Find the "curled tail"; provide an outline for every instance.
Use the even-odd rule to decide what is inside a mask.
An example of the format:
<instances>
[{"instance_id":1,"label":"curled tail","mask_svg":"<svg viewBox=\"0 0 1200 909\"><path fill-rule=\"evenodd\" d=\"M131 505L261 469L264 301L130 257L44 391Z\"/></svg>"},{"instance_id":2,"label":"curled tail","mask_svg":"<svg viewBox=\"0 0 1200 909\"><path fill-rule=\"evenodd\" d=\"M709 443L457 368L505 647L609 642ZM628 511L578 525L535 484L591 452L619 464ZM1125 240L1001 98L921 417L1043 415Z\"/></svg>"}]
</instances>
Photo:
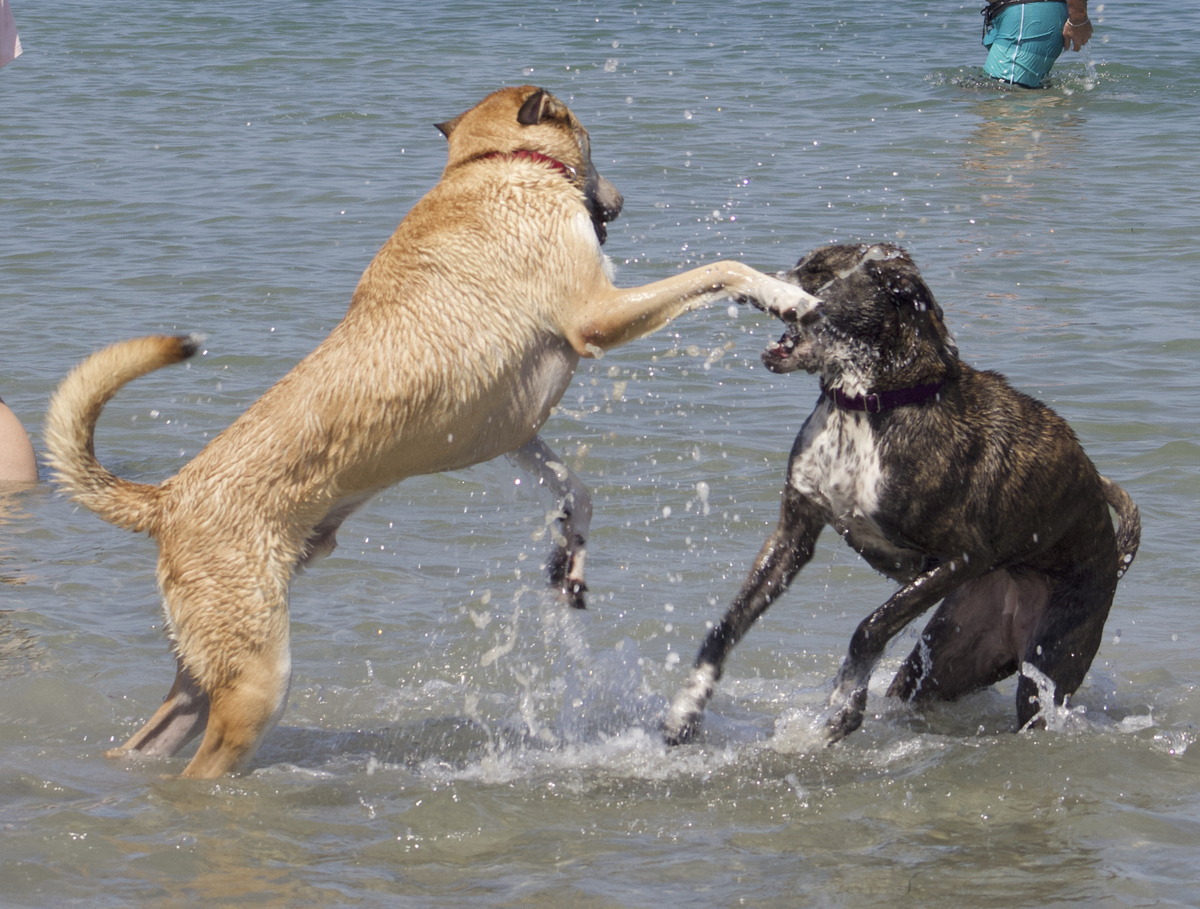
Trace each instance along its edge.
<instances>
[{"instance_id":1,"label":"curled tail","mask_svg":"<svg viewBox=\"0 0 1200 909\"><path fill-rule=\"evenodd\" d=\"M1116 532L1119 560L1118 577L1122 576L1131 564L1137 552L1140 543L1141 527L1140 516L1138 508L1126 491L1102 475L1100 478L1108 504L1116 511L1119 523Z\"/></svg>"},{"instance_id":2,"label":"curled tail","mask_svg":"<svg viewBox=\"0 0 1200 909\"><path fill-rule=\"evenodd\" d=\"M163 366L184 360L195 353L202 339L197 335L183 336L152 336L121 342L95 353L72 370L59 386L50 403L45 430L45 438L55 478L74 499L111 523L130 530L156 532L160 487L119 479L99 463L94 453L94 430L103 406L127 382Z\"/></svg>"}]
</instances>

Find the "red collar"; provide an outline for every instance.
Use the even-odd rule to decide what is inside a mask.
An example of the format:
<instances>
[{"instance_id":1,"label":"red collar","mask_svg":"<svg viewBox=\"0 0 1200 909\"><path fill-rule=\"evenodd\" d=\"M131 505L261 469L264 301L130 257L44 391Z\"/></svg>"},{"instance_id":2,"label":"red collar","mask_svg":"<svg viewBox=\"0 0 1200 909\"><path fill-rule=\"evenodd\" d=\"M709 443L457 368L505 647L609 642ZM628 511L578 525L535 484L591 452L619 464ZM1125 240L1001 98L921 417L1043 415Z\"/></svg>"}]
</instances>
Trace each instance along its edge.
<instances>
[{"instance_id":1,"label":"red collar","mask_svg":"<svg viewBox=\"0 0 1200 909\"><path fill-rule=\"evenodd\" d=\"M920 403L938 394L945 383L940 382L863 395L848 395L839 388L829 389L822 386L823 394L831 398L837 407L847 410L876 413L902 406Z\"/></svg>"},{"instance_id":2,"label":"red collar","mask_svg":"<svg viewBox=\"0 0 1200 909\"><path fill-rule=\"evenodd\" d=\"M558 171L570 181L574 181L578 173L577 169L558 160L536 151L521 149L510 153L494 152L483 155L475 160L480 160L497 158L522 159L549 166Z\"/></svg>"}]
</instances>

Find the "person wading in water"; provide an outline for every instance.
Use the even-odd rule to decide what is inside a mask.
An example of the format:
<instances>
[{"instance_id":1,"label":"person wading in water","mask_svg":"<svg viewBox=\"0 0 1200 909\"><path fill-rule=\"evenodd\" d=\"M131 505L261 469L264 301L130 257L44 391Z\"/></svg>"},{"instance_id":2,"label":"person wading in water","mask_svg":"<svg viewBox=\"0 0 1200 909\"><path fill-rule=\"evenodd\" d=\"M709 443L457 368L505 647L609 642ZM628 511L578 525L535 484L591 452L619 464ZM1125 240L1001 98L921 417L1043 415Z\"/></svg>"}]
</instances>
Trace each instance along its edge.
<instances>
[{"instance_id":1,"label":"person wading in water","mask_svg":"<svg viewBox=\"0 0 1200 909\"><path fill-rule=\"evenodd\" d=\"M992 0L982 11L984 22L983 44L990 49L983 69L993 79L1030 88L1039 88L1059 55L1068 47L1077 52L1090 40L1093 31L1087 11L1087 0Z\"/></svg>"}]
</instances>

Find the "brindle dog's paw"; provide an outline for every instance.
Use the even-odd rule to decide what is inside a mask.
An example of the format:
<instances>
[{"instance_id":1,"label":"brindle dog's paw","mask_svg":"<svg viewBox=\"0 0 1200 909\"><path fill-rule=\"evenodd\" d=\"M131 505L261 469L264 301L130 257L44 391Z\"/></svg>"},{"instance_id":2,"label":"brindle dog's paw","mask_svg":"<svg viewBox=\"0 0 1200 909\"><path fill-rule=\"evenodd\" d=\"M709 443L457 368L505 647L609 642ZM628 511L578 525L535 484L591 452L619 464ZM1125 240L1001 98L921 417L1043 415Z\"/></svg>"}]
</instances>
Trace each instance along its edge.
<instances>
[{"instance_id":1,"label":"brindle dog's paw","mask_svg":"<svg viewBox=\"0 0 1200 909\"><path fill-rule=\"evenodd\" d=\"M672 747L688 744L695 740L700 731L704 712L702 706L696 706L692 696L685 688L672 704L661 727L661 731L665 745Z\"/></svg>"},{"instance_id":2,"label":"brindle dog's paw","mask_svg":"<svg viewBox=\"0 0 1200 909\"><path fill-rule=\"evenodd\" d=\"M686 684L677 694L670 707L662 728L664 740L669 747L684 744L693 739L700 728L705 706L711 697L720 674L719 668L713 664L702 661L692 669Z\"/></svg>"},{"instance_id":3,"label":"brindle dog's paw","mask_svg":"<svg viewBox=\"0 0 1200 909\"><path fill-rule=\"evenodd\" d=\"M841 700L836 692L830 703L830 708L825 714L823 720L824 731L828 739L827 745L833 745L852 733L862 725L867 698L867 692L865 688L854 690L839 707L834 700Z\"/></svg>"},{"instance_id":4,"label":"brindle dog's paw","mask_svg":"<svg viewBox=\"0 0 1200 909\"><path fill-rule=\"evenodd\" d=\"M860 711L843 710L838 712L826 722L825 729L827 737L827 746L831 746L840 741L860 727L863 721L863 715Z\"/></svg>"},{"instance_id":5,"label":"brindle dog's paw","mask_svg":"<svg viewBox=\"0 0 1200 909\"><path fill-rule=\"evenodd\" d=\"M661 728L664 743L668 746L673 747L688 744L693 740L700 728L701 714L695 713L679 721L670 715Z\"/></svg>"}]
</instances>

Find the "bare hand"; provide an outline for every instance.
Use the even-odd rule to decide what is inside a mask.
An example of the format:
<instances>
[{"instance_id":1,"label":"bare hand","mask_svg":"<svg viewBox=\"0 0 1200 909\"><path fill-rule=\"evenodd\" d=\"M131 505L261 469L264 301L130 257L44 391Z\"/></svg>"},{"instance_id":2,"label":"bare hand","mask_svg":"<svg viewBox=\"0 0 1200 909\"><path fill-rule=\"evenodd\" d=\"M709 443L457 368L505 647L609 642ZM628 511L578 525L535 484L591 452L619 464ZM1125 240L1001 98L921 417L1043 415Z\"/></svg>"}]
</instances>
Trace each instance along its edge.
<instances>
[{"instance_id":1,"label":"bare hand","mask_svg":"<svg viewBox=\"0 0 1200 909\"><path fill-rule=\"evenodd\" d=\"M1069 18L1063 29L1064 50L1070 49L1077 52L1091 39L1093 28L1090 19L1085 18L1082 24L1072 25Z\"/></svg>"}]
</instances>

